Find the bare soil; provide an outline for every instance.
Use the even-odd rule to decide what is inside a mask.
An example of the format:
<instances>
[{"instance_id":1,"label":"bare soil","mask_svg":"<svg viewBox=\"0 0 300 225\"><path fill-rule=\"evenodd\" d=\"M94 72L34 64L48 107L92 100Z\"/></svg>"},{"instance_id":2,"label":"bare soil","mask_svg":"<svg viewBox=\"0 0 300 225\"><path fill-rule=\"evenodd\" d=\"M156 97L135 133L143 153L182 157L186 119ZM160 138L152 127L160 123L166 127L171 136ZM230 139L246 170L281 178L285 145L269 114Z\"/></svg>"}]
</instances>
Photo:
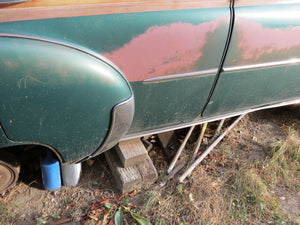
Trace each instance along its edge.
<instances>
[{"instance_id":1,"label":"bare soil","mask_svg":"<svg viewBox=\"0 0 300 225\"><path fill-rule=\"evenodd\" d=\"M3 223L12 224L83 224L87 223L86 214L92 203L104 197L106 199L118 199L121 195L116 188L112 175L103 155L101 155L83 164L81 181L77 187L63 187L56 191L47 191L43 189L41 174L39 167L39 161L37 158L31 159L22 165L22 172L20 175L20 180L15 187L7 191L1 195L2 209L4 205L7 211L1 215ZM282 126L295 126L300 127L299 120L291 111L284 108L256 112L248 115L231 131L217 148L216 151L223 151L226 155L227 149L232 149L227 154L234 154L237 166L244 162L249 161L253 162L261 160L265 158L272 147L273 140L279 140L284 139L286 135L283 131ZM300 192L290 192L284 187L278 187L272 191L279 197L279 204L284 214L290 214L300 217ZM167 159L159 145L157 139L152 138L154 149L149 154L153 161L161 178L165 175L168 164ZM159 188L160 180L152 185L145 186L137 195L130 198L132 205L137 211L143 207L143 201L137 201L145 192L155 188ZM215 158L212 152L200 167L205 167L209 168L210 162ZM178 183L174 179L172 183L162 188L162 192L166 192L166 189L176 189ZM221 160L217 169L221 174L226 168L226 161ZM190 186L198 173L196 172L187 179ZM186 131L185 130L177 132L179 143ZM134 224L129 218L125 218L125 224ZM210 128L212 133L217 124L211 124ZM175 142L173 148L169 154L174 154L176 147ZM178 224L175 218L171 224ZM211 183L212 185L218 181L216 180ZM190 147L194 143L190 141Z\"/></svg>"}]
</instances>

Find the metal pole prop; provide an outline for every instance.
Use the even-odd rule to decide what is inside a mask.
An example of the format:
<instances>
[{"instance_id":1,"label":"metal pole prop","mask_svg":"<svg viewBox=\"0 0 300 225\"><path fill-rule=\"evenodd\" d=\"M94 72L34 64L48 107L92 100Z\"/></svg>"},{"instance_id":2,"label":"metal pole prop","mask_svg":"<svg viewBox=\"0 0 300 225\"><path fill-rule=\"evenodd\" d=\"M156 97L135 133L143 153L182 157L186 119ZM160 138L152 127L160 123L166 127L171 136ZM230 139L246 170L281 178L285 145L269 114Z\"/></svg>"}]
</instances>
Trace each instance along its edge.
<instances>
[{"instance_id":1,"label":"metal pole prop","mask_svg":"<svg viewBox=\"0 0 300 225\"><path fill-rule=\"evenodd\" d=\"M189 130L187 135L186 136L184 140L180 146L178 150L169 167L167 171L169 173L167 174L171 173L171 172L173 169L179 157L187 142L192 133L193 129L194 131L195 126L192 126Z\"/></svg>"},{"instance_id":2,"label":"metal pole prop","mask_svg":"<svg viewBox=\"0 0 300 225\"><path fill-rule=\"evenodd\" d=\"M179 182L182 183L187 176L190 175L190 174L195 168L215 147L225 136L246 114L242 114L228 127L226 131L225 131L209 146L199 157L195 162L191 164L189 168L179 177Z\"/></svg>"}]
</instances>

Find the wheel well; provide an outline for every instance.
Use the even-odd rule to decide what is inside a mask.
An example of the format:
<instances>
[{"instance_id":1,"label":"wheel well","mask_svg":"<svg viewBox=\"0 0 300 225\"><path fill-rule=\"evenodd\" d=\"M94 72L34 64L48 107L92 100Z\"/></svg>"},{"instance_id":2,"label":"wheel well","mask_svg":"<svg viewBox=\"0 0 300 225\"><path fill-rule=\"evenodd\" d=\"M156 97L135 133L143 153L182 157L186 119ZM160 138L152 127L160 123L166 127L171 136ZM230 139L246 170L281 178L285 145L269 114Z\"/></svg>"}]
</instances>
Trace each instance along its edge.
<instances>
[{"instance_id":1,"label":"wheel well","mask_svg":"<svg viewBox=\"0 0 300 225\"><path fill-rule=\"evenodd\" d=\"M50 150L50 151L54 152L54 153L58 158L61 162L61 157L58 155L56 151L54 151L51 149L44 146L36 145L17 145L19 146L15 146L5 147L0 149L0 161L2 155L11 155L9 156L13 158L10 160L13 160L17 162L20 162L32 159L33 158L39 157L46 153L46 151Z\"/></svg>"}]
</instances>

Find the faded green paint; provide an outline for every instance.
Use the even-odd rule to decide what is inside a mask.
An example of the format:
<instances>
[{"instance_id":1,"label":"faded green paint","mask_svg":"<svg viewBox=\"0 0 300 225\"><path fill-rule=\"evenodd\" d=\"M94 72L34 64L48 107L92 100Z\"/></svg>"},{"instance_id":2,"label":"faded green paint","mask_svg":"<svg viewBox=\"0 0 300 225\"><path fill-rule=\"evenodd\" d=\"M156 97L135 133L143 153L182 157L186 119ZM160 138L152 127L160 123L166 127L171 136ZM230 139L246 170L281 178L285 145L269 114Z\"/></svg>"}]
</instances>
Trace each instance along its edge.
<instances>
[{"instance_id":1,"label":"faded green paint","mask_svg":"<svg viewBox=\"0 0 300 225\"><path fill-rule=\"evenodd\" d=\"M151 12L129 13L107 15L87 16L80 17L60 18L37 20L12 22L0 23L0 33L9 33L29 35L47 38L54 40L70 43L88 48L100 54L110 52L121 47L134 38L144 33L150 28L156 26L163 26L175 23L187 23L195 25L213 20L223 16L228 16L229 9L225 8L206 9L193 9Z\"/></svg>"},{"instance_id":2,"label":"faded green paint","mask_svg":"<svg viewBox=\"0 0 300 225\"><path fill-rule=\"evenodd\" d=\"M235 7L236 17L233 35L229 50L224 66L226 68L242 66L253 66L266 63L271 63L283 61L295 58L299 60L300 52L300 18L298 13L300 9L300 4L292 4L290 5L264 6L242 7ZM292 65L288 66L283 66L269 67L262 69L249 69L248 71L242 70L232 73L222 73L215 91L209 105L204 114L205 117L220 115L239 111L288 100L294 99L300 96L299 86L300 82L299 69L300 65Z\"/></svg>"},{"instance_id":3,"label":"faded green paint","mask_svg":"<svg viewBox=\"0 0 300 225\"><path fill-rule=\"evenodd\" d=\"M3 147L7 147L11 145L10 141L8 140L1 126L0 129L0 146Z\"/></svg>"},{"instance_id":4,"label":"faded green paint","mask_svg":"<svg viewBox=\"0 0 300 225\"><path fill-rule=\"evenodd\" d=\"M131 134L167 127L167 126L178 125L185 122L190 122L197 118L207 98L212 83L215 75L203 77L198 77L154 83L149 83L137 82L131 83L135 97L135 101L136 109L134 119L131 127L128 133Z\"/></svg>"},{"instance_id":5,"label":"faded green paint","mask_svg":"<svg viewBox=\"0 0 300 225\"><path fill-rule=\"evenodd\" d=\"M190 25L196 27L202 24L211 23L202 32L208 35L204 37L198 37L199 43L203 42L205 38L210 41L203 47L203 53L201 54L202 49L197 49L197 45L191 52L196 51L200 51L201 58L192 64L187 66L175 69L171 74L175 73L190 72L201 70L213 69L217 67L220 60L220 55L224 47L229 21L229 8L210 8L206 9L193 9L147 12L106 15L75 17L13 22L0 23L0 32L6 33L19 34L34 36L62 42L85 48L107 57L121 68L130 81L133 74L127 74L127 67L130 67L130 71L134 71L134 63L130 56L135 54L135 50L128 54L127 60L131 60L129 64L121 65L109 54L129 44L133 40L157 28L167 28L174 24L178 25ZM158 42L154 37L146 43L141 43L140 50L151 45L154 49ZM173 37L183 35L179 28L173 35ZM153 51L153 58L159 56L161 53ZM188 35L192 38L197 38L197 32ZM143 74L137 74L142 79L136 79L133 81L139 81L143 80ZM215 32L209 32L209 29L216 29ZM201 27L198 27L198 33L201 32ZM185 43L191 42L187 39ZM171 58L165 60L175 60ZM180 46L180 43L175 44Z\"/></svg>"},{"instance_id":6,"label":"faded green paint","mask_svg":"<svg viewBox=\"0 0 300 225\"><path fill-rule=\"evenodd\" d=\"M280 5L269 5L251 6L235 7L236 19L243 18L260 24L266 28L283 28L299 26L299 18L297 15L299 14L299 10L300 4L282 4Z\"/></svg>"},{"instance_id":7,"label":"faded green paint","mask_svg":"<svg viewBox=\"0 0 300 225\"><path fill-rule=\"evenodd\" d=\"M299 75L300 65L290 65L292 66L277 67L265 69L231 73L225 73L221 76L217 87L204 115L205 119L212 116L222 115L229 113L236 112L265 105L282 102L282 101L295 99L300 97L300 77Z\"/></svg>"},{"instance_id":8,"label":"faded green paint","mask_svg":"<svg viewBox=\"0 0 300 225\"><path fill-rule=\"evenodd\" d=\"M292 58L299 58L300 54L300 19L299 14L300 8L300 4L293 4L289 5L264 6L246 7L239 7L235 8L235 12L236 16L235 23L229 50L225 62L224 67L244 66L249 65L273 62L291 59Z\"/></svg>"},{"instance_id":9,"label":"faded green paint","mask_svg":"<svg viewBox=\"0 0 300 225\"><path fill-rule=\"evenodd\" d=\"M17 59L20 65L7 65L0 73L11 75L1 78L0 85L6 87L0 91L7 97L1 99L1 112L0 119L10 139L21 141L36 141L48 144L59 150L66 161L71 161L90 154L97 149L105 137L109 123L109 114L112 106L128 98L130 91L124 89L125 83L121 82L115 71L110 71L120 87L115 88L116 93L112 96L110 87L93 79L82 78L91 68L79 68L78 62L85 61L84 57L80 58L82 53L75 54L69 57L69 51L57 50L66 48L59 46L52 50L53 44L38 43L38 47L30 47L32 41L26 41L19 43L6 39L1 46L0 50L13 53L0 53L7 56L7 64ZM193 26L201 32L201 24L205 24L207 31L203 30L205 40L198 39L205 44L200 49L196 49L201 59L188 66L180 68L173 73L191 72L217 68L219 64L226 38L229 20L229 8L214 8L210 9L194 9L120 14L50 19L0 23L0 32L33 36L59 41L92 51L105 56L125 46L133 40L156 28L167 28L174 24L179 27L183 25ZM200 77L153 83L131 82L135 97L136 106L134 120L129 133L134 133L192 121L198 116L206 99L214 78L214 75L206 77ZM87 61L93 60L96 66L99 62L88 57ZM151 40L151 44L155 45L157 40ZM192 32L196 41L198 36ZM143 80L143 73L138 80ZM175 36L181 34L179 29Z\"/></svg>"},{"instance_id":10,"label":"faded green paint","mask_svg":"<svg viewBox=\"0 0 300 225\"><path fill-rule=\"evenodd\" d=\"M103 55L117 64L129 79L135 96L135 116L128 134L132 135L202 119L198 116L203 107L215 77L214 75L150 83L142 82L145 78L192 72L218 68L227 36L229 21L229 7L227 8L195 9L119 14L0 23L0 33L9 33L39 37L68 44ZM39 41L11 38L0 38L0 86L0 121L9 139L15 142L39 143L51 146L59 151L66 162L77 160L91 154L100 146L108 132L111 109L117 104L128 99L131 94L127 84L118 72L98 59L79 51L58 45ZM224 67L250 66L300 57L300 19L297 13L300 9L299 3L289 5L241 7L236 7L236 19L231 43ZM222 73L210 103L204 113L204 118L235 112L300 97L299 86L300 80L298 64L287 67L285 66L228 73ZM166 33L175 45L162 55L158 46L164 47L165 42L160 42ZM142 54L136 55L140 49L146 49L150 56L140 63L139 59L146 56ZM182 35L182 30L189 30L186 41L171 38ZM164 74L156 72L167 64L171 65ZM6 137L3 133L0 140L2 146L8 145ZM184 44L195 41L195 49ZM141 65L141 72L135 72L137 64ZM157 58L161 61L157 63L149 61ZM180 52L172 52L178 45ZM150 69L144 71L146 64Z\"/></svg>"},{"instance_id":11,"label":"faded green paint","mask_svg":"<svg viewBox=\"0 0 300 225\"><path fill-rule=\"evenodd\" d=\"M117 104L128 99L131 95L130 91L126 82L118 72L98 59L79 51L58 45L45 42L15 38L1 38L0 40L0 53L1 57L0 64L0 97L0 117L1 123L9 139L16 142L34 142L49 145L58 150L66 162L77 160L93 153L101 144L109 129L111 109Z\"/></svg>"}]
</instances>

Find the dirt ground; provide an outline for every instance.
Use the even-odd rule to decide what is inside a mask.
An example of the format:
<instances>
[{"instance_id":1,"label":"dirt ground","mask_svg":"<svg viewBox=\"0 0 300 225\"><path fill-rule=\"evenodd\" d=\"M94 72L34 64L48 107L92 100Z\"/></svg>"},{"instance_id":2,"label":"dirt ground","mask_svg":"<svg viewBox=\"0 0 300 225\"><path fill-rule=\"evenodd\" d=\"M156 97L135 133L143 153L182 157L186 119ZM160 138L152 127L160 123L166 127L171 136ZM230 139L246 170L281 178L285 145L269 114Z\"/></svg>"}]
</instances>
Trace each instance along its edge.
<instances>
[{"instance_id":1,"label":"dirt ground","mask_svg":"<svg viewBox=\"0 0 300 225\"><path fill-rule=\"evenodd\" d=\"M82 224L86 223L85 216L87 210L93 202L105 197L106 199L113 198L119 198L121 195L116 188L112 175L103 155L101 155L88 162L83 163L82 174L80 182L77 187L63 187L56 191L47 191L43 189L38 160L32 159L23 165L20 180L15 187L7 191L1 195L2 211L0 211L3 223L12 224ZM229 154L235 154L239 160L238 164L244 161L252 161L259 160L266 157L271 148L271 143L275 140L280 140L285 137L282 127L286 125L289 126L299 126L299 120L290 110L284 109L274 109L272 110L262 111L249 114L230 132L222 142L220 146L224 149L234 149L234 152ZM300 192L289 192L283 187L278 187L275 191L279 199L279 205L283 211L300 217ZM164 175L168 165L167 158L157 143L157 139L153 138L154 149L149 154L153 160L160 177ZM160 185L160 181L152 185L145 186L139 193L136 198L130 198L137 210L141 207L135 200L145 192L154 188ZM178 131L178 140L182 139L183 135L186 131ZM176 188L176 182L174 179L174 186L170 185L165 186L165 188ZM187 178L191 184L195 174L191 177ZM208 160L198 167L207 166ZM133 221L128 220L125 224L134 224ZM215 157L211 154L209 158ZM219 172L222 173L222 167Z\"/></svg>"}]
</instances>

